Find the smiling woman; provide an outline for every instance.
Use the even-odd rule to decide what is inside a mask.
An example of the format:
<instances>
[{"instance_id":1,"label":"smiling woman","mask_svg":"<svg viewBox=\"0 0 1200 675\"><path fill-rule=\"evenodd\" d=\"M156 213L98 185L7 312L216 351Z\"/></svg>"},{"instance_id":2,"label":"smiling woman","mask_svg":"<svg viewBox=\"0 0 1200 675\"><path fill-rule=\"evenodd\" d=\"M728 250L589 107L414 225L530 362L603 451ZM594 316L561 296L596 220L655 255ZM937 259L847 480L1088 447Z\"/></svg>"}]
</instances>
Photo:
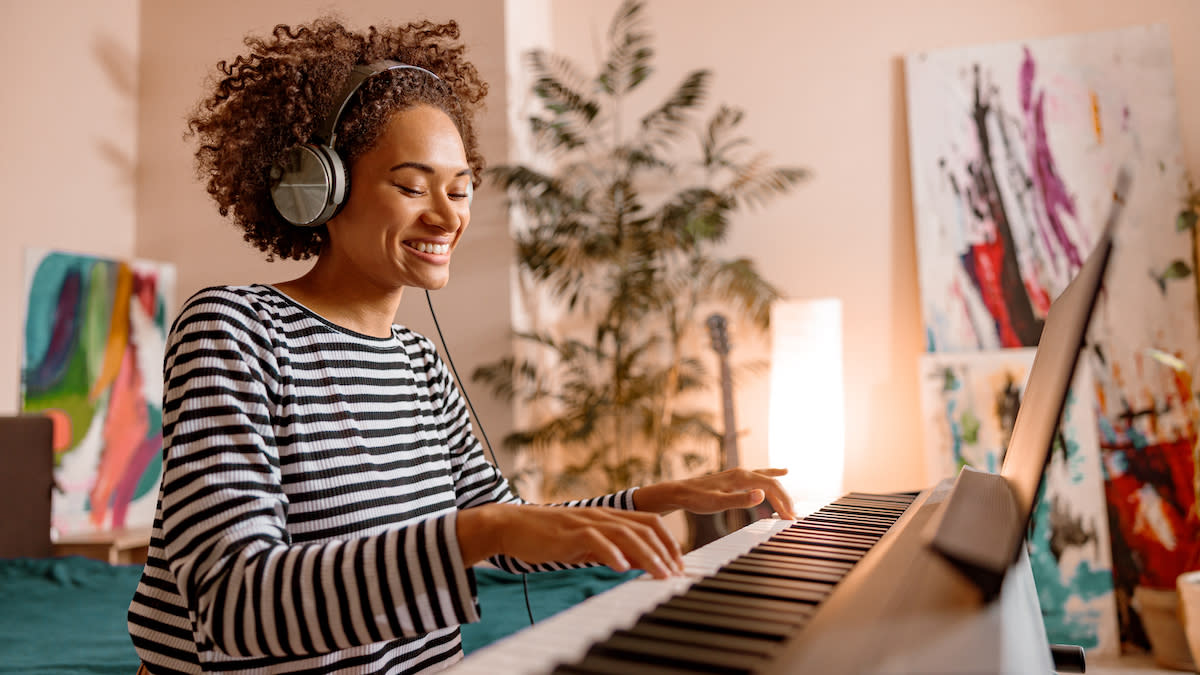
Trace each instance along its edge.
<instances>
[{"instance_id":1,"label":"smiling woman","mask_svg":"<svg viewBox=\"0 0 1200 675\"><path fill-rule=\"evenodd\" d=\"M791 505L771 471L736 471L640 488L557 506L526 505L484 456L456 383L429 339L393 322L404 288L435 289L447 284L452 255L469 224L471 195L482 168L472 123L487 88L463 54L456 24L419 23L354 32L329 19L298 27L278 26L269 38L247 38L248 54L218 65L221 76L190 122L201 143L196 157L209 192L251 243L272 256L316 259L308 273L283 283L205 288L188 299L169 333L164 362L163 473L150 550L127 618L138 657L152 673L402 673L438 670L462 657L460 626L481 618L472 566L486 559L514 574L598 564L665 577L681 572L681 552L659 515L680 508L709 512L770 501L783 517L792 517ZM312 188L321 196L314 206L292 198Z\"/></svg>"}]
</instances>

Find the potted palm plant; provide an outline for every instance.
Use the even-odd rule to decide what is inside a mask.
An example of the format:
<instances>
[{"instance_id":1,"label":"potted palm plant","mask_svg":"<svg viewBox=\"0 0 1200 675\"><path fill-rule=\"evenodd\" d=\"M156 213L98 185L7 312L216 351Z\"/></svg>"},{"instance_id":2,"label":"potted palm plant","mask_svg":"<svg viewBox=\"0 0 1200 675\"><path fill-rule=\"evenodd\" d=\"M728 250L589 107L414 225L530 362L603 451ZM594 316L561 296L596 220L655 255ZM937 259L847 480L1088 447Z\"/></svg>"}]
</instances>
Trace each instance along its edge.
<instances>
[{"instance_id":1,"label":"potted palm plant","mask_svg":"<svg viewBox=\"0 0 1200 675\"><path fill-rule=\"evenodd\" d=\"M597 72L589 76L567 58L539 49L526 54L540 111L529 118L530 130L550 170L518 163L490 168L489 177L505 190L524 223L516 234L516 259L526 304L541 303L541 315L555 318L516 332L516 354L478 368L472 376L499 396L536 410L534 421L504 438L509 451L543 453L561 450L561 471L535 479L544 493L564 496L596 489L613 490L698 469L722 436L713 423L712 398L699 395L714 386L713 369L702 350L706 315L728 311L739 324L761 332L768 327L770 306L779 294L747 258L726 258L718 255L736 214L788 192L808 175L804 168L772 165L764 153L751 151L748 139L737 134L744 114L725 104L698 121L713 74L708 69L690 71L659 104L634 117L626 114L629 96L652 79L654 51L640 0L628 0L620 6L607 31L607 51Z\"/></svg>"}]
</instances>

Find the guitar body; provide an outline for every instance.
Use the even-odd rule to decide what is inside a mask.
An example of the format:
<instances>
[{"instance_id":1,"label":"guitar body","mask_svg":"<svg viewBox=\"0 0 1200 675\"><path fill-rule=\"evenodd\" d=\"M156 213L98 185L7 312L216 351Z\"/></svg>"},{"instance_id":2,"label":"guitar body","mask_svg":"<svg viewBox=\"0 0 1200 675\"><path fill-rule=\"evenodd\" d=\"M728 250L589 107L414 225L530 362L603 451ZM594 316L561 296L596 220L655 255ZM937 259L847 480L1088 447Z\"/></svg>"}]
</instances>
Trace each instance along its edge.
<instances>
[{"instance_id":1,"label":"guitar body","mask_svg":"<svg viewBox=\"0 0 1200 675\"><path fill-rule=\"evenodd\" d=\"M719 314L712 314L707 320L712 346L718 356L720 364L724 429L722 440L720 469L725 470L736 467L740 464L737 446L737 434L733 403L731 372L728 359L729 346L727 338L725 317ZM760 505L744 509L732 509L722 512L710 514L686 513L691 549L698 548L738 530L760 519L772 517L774 509L765 501Z\"/></svg>"}]
</instances>

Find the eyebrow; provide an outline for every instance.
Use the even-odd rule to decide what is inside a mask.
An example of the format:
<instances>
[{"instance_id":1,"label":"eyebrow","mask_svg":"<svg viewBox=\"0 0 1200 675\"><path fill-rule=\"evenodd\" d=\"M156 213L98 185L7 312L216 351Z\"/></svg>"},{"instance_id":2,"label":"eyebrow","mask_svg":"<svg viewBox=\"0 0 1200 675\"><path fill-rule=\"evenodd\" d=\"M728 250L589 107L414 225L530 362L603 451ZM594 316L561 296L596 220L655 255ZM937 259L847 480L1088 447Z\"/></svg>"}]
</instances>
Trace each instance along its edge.
<instances>
[{"instance_id":1,"label":"eyebrow","mask_svg":"<svg viewBox=\"0 0 1200 675\"><path fill-rule=\"evenodd\" d=\"M388 170L391 172L407 168L412 168L428 174L435 174L434 168L430 165L418 162L408 161L393 166ZM472 175L470 168L459 171L455 175L455 177Z\"/></svg>"}]
</instances>

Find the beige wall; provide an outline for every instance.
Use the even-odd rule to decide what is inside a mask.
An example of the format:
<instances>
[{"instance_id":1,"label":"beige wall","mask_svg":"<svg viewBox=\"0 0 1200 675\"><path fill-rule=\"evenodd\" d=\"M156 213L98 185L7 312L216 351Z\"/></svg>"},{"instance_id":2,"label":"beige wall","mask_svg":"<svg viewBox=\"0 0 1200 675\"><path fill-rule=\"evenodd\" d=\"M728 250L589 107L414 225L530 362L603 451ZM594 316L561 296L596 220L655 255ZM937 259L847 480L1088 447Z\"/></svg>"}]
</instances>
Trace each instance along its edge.
<instances>
[{"instance_id":1,"label":"beige wall","mask_svg":"<svg viewBox=\"0 0 1200 675\"><path fill-rule=\"evenodd\" d=\"M139 0L108 0L94 3L81 0L47 0L43 2L0 0L0 63L5 64L0 80L3 97L0 125L4 130L0 166L0 201L7 211L0 232L0 308L5 319L0 326L0 415L18 409L25 278L24 256L27 248L57 249L122 258L135 254L135 184L139 33Z\"/></svg>"},{"instance_id":2,"label":"beige wall","mask_svg":"<svg viewBox=\"0 0 1200 675\"><path fill-rule=\"evenodd\" d=\"M816 178L766 211L748 216L734 228L729 253L752 256L789 297L838 297L844 301L847 417L847 487L861 489L900 489L924 485L917 419L916 359L921 347L907 153L901 56L910 51L1161 22L1171 29L1185 156L1192 173L1200 176L1200 2L1185 0L1014 0L1001 4L970 0L842 0L838 2L752 0L734 5L713 0L649 0L649 19L658 47L658 80L672 84L690 68L714 69L713 100L736 104L747 111L746 132L781 161L813 168ZM5 69L3 194L10 215L0 237L0 305L11 318L21 313L21 253L26 245L166 260L179 266L179 300L207 284L281 280L302 272L302 263L265 263L216 212L192 174L191 147L182 137L184 121L215 61L238 53L244 33L313 17L331 4L314 0L209 1L139 0L0 0L0 49L6 63L32 66ZM461 374L509 350L509 238L500 197L485 187L477 199L471 232L457 256L453 282L433 298ZM336 5L348 22L458 17L477 63L493 89L481 130L487 156L499 163L509 151L504 0L357 0ZM520 12L550 11L553 46L586 64L617 0L525 0L509 5L508 25L520 25ZM739 395L738 407L751 463L765 461L765 381ZM21 321L12 319L0 333L0 413L16 410ZM508 409L480 392L472 396L494 442L510 427ZM413 294L404 301L400 319L433 336L423 297Z\"/></svg>"},{"instance_id":3,"label":"beige wall","mask_svg":"<svg viewBox=\"0 0 1200 675\"><path fill-rule=\"evenodd\" d=\"M715 71L711 101L735 104L747 112L743 127L758 148L769 148L776 160L811 167L816 178L770 208L737 221L728 244L730 254L751 256L789 298L839 297L843 302L847 429L846 488L870 490L920 488L925 484L918 420L917 358L923 346L919 310L901 57L908 52L1163 22L1169 26L1173 46L1185 158L1193 175L1200 175L1200 2L1193 0L1010 0L1000 3L977 0L748 0L738 3L686 0L649 0L648 17L657 45L657 80L669 87L691 69L704 67ZM582 64L591 63L617 1L553 0L555 48ZM740 391L736 407L750 464L765 463L766 398L765 381Z\"/></svg>"}]
</instances>

